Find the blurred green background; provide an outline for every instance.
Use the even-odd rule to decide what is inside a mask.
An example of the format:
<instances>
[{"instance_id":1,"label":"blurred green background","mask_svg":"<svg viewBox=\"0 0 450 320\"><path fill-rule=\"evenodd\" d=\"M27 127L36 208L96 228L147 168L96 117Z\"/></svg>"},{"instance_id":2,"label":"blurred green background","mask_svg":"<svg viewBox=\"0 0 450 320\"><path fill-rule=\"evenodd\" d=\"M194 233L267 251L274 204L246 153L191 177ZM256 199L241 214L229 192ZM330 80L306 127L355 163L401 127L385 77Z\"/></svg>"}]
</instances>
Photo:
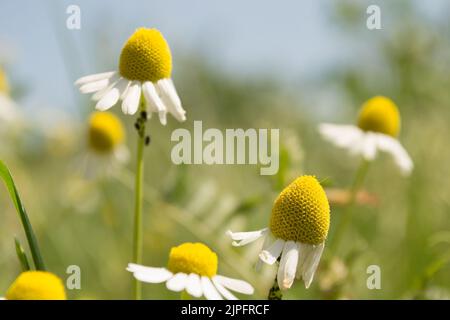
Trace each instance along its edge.
<instances>
[{"instance_id":1,"label":"blurred green background","mask_svg":"<svg viewBox=\"0 0 450 320\"><path fill-rule=\"evenodd\" d=\"M197 49L182 43L183 34L167 27L174 58L174 80L189 119L181 125L171 117L167 127L162 127L155 118L150 123L151 144L146 153L145 226L144 263L153 266L166 266L169 248L186 241L202 241L219 254L219 272L227 276L245 279L256 287L254 298L265 298L274 278L275 269L267 266L258 274L253 268L261 243L242 248L232 248L224 231L258 230L268 224L272 203L278 193L295 177L302 174L316 174L330 193L332 209L330 236L344 208L341 194L350 186L359 161L319 138L317 127L320 122L354 123L359 106L370 97L380 94L391 97L398 104L402 118L401 141L412 157L415 167L411 177L403 178L389 156L380 156L370 170L364 189L370 200L357 203L352 222L339 251L331 252L326 248L311 288L307 291L299 281L284 295L288 299L409 299L450 299L450 151L448 147L450 110L450 6L432 0L429 6L439 8L433 15L424 14L417 1L318 1L319 15L328 22L322 29L280 32L277 40L261 23L248 19L262 34L263 41L253 33L241 35L275 48L261 52L249 43L241 49L247 54L228 57L214 54L216 43L212 36L196 41ZM0 149L0 157L9 166L38 237L48 268L65 279L68 265L79 265L82 273L81 290L68 291L70 299L131 299L131 275L124 270L131 257L135 136L133 117L124 117L117 106L112 109L123 121L127 129L127 144L131 153L130 162L109 174L86 178L83 165L86 154L87 119L94 106L88 97L83 96L70 84L80 76L114 69L122 44L133 29L144 24L146 11L134 22L132 13L123 29L100 10L90 11L81 4L83 18L92 21L79 32L89 36L66 37L66 29L48 36L59 43L61 58L54 70L66 67L67 79L49 87L48 83L57 72L34 61L22 62L5 57L1 62L10 83L12 98L23 115L20 121L0 124ZM202 120L205 128L280 128L280 170L276 176L260 176L258 166L244 165L172 165L170 133L177 127L192 129L194 120ZM4 187L0 187L0 297L21 270L14 249L14 235L26 242L14 208ZM316 54L309 46L316 48L318 56L315 67L303 74L299 64L290 69L283 52L291 50L290 57ZM366 9L369 4L379 4L382 9L382 30L370 31L366 28ZM368 290L366 267L373 264L380 265L382 274L382 290ZM178 295L169 291L162 285L144 285L144 298L178 299ZM54 28L66 18L64 5L46 4L40 9L54 19ZM37 8L28 1L21 14L11 3L0 5L2 14L20 15ZM171 21L158 20L158 12L149 11L147 27L171 26ZM235 61L252 61L251 52L259 62L241 72L227 66ZM172 0L163 14L173 13L174 24L183 15ZM283 12L272 9L277 30L283 30ZM236 3L222 15L223 21L233 21L233 12L240 9ZM32 73L32 67L49 69L42 75L42 84ZM31 24L26 26L28 41L38 43ZM198 20L207 35L209 26L222 21ZM42 39L44 46L35 49L50 54L54 48ZM143 2L135 1L128 4L136 14ZM109 12L120 12L120 4L112 2ZM346 59L332 59L345 51ZM13 21L2 19L2 28ZM320 56L328 62L321 65Z\"/></svg>"}]
</instances>

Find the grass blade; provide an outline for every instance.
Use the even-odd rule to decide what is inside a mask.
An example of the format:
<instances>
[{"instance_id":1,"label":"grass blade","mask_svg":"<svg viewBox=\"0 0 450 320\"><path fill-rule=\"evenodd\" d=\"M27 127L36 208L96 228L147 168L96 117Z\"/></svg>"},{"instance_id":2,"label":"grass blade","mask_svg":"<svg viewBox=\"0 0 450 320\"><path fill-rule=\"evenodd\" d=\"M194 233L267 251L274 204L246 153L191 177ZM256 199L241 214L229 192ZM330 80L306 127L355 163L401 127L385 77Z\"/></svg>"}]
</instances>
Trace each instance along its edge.
<instances>
[{"instance_id":1,"label":"grass blade","mask_svg":"<svg viewBox=\"0 0 450 320\"><path fill-rule=\"evenodd\" d=\"M17 238L15 238L15 245L16 253L21 265L22 269L23 272L28 271L30 270L30 266L25 252L22 246Z\"/></svg>"},{"instance_id":2,"label":"grass blade","mask_svg":"<svg viewBox=\"0 0 450 320\"><path fill-rule=\"evenodd\" d=\"M45 266L39 249L38 244L26 211L22 203L12 177L6 165L0 160L0 177L4 182L16 209L20 219L25 232L29 247L31 252L35 267L38 270L45 270Z\"/></svg>"}]
</instances>

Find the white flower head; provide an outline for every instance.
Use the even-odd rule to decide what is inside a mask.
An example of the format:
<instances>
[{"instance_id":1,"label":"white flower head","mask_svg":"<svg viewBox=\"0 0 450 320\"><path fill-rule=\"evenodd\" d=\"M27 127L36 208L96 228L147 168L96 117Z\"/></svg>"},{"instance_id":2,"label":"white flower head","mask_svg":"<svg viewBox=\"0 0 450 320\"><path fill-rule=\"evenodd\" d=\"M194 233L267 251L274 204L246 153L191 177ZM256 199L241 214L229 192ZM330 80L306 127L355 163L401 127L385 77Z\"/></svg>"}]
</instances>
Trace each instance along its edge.
<instances>
[{"instance_id":1,"label":"white flower head","mask_svg":"<svg viewBox=\"0 0 450 320\"><path fill-rule=\"evenodd\" d=\"M329 228L330 220L330 207L325 192L315 177L311 176L300 176L283 190L275 201L272 211L269 228L250 232L235 232L228 231L228 235L231 237L233 246L242 246L257 240L261 237L265 237L263 248L259 255L257 269L261 267L261 262L272 265L279 261L277 278L279 287L283 290L290 289L295 279L302 279L306 288L309 288L320 260ZM270 241L270 235L274 237L274 241Z\"/></svg>"},{"instance_id":2,"label":"white flower head","mask_svg":"<svg viewBox=\"0 0 450 320\"><path fill-rule=\"evenodd\" d=\"M360 155L368 161L373 161L376 157L379 151L387 152L393 156L395 162L404 175L409 175L413 168L413 163L410 157L397 138L400 130L400 115L396 105L388 98L380 96L376 96L365 103L362 107L359 116L357 125L320 124L319 131L324 138L339 147L346 149L353 154Z\"/></svg>"},{"instance_id":3,"label":"white flower head","mask_svg":"<svg viewBox=\"0 0 450 320\"><path fill-rule=\"evenodd\" d=\"M192 297L199 298L203 296L209 300L237 300L236 296L229 291L230 290L243 294L250 295L254 293L254 288L248 283L244 281L230 278L217 274L218 264L218 259L216 254L205 245L201 243L184 243L171 249L167 268L161 268L147 267L135 264L129 264L127 270L133 273L134 277L140 281L150 283L160 283L165 282L168 289L177 292L181 292L184 290Z\"/></svg>"},{"instance_id":4,"label":"white flower head","mask_svg":"<svg viewBox=\"0 0 450 320\"><path fill-rule=\"evenodd\" d=\"M92 99L96 102L96 109L103 112L115 105L121 99L123 113L133 115L138 111L142 96L144 99L150 117L153 112L158 113L160 121L164 126L167 121L166 117L169 112L179 121L185 121L186 113L182 106L174 85L171 79L172 61L170 49L162 34L156 29L139 28L126 42L121 52L118 71L114 71L91 75L80 78L75 83L83 94L93 93Z\"/></svg>"}]
</instances>

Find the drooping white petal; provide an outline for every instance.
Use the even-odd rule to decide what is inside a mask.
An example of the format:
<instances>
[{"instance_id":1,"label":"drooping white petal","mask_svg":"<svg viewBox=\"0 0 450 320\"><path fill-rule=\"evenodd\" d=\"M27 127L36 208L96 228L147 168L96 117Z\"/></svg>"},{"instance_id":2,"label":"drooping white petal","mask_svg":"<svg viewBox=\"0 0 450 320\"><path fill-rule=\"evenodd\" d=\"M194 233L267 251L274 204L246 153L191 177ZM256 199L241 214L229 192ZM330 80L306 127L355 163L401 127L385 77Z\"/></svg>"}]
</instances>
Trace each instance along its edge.
<instances>
[{"instance_id":1,"label":"drooping white petal","mask_svg":"<svg viewBox=\"0 0 450 320\"><path fill-rule=\"evenodd\" d=\"M308 257L312 251L313 250L313 246L305 243L298 242L299 252L299 258L297 267L296 276L297 279L301 279L303 274L305 263Z\"/></svg>"},{"instance_id":2,"label":"drooping white petal","mask_svg":"<svg viewBox=\"0 0 450 320\"><path fill-rule=\"evenodd\" d=\"M156 109L159 115L160 120L161 124L166 125L167 121L166 117L167 111L167 109L157 92L157 91L153 83L146 81L142 86L143 91L146 101L151 105L152 109Z\"/></svg>"},{"instance_id":3,"label":"drooping white petal","mask_svg":"<svg viewBox=\"0 0 450 320\"><path fill-rule=\"evenodd\" d=\"M132 272L135 278L140 281L144 282L153 283L159 283L164 282L171 278L174 275L170 271L164 268L160 268L148 267L140 265L129 263L126 271Z\"/></svg>"},{"instance_id":4,"label":"drooping white petal","mask_svg":"<svg viewBox=\"0 0 450 320\"><path fill-rule=\"evenodd\" d=\"M179 292L183 291L186 287L188 279L188 275L184 273L177 273L171 278L166 282L166 286L169 290L177 292Z\"/></svg>"},{"instance_id":5,"label":"drooping white petal","mask_svg":"<svg viewBox=\"0 0 450 320\"><path fill-rule=\"evenodd\" d=\"M394 138L387 135L381 134L377 134L376 139L377 137L377 145L380 150L388 153L392 155L396 164L397 164L401 171L405 175L409 175L413 168L413 163L409 155L397 139Z\"/></svg>"},{"instance_id":6,"label":"drooping white petal","mask_svg":"<svg viewBox=\"0 0 450 320\"><path fill-rule=\"evenodd\" d=\"M361 152L365 160L371 161L375 159L377 152L377 142L376 135L370 132L367 132L364 136L363 140L361 143Z\"/></svg>"},{"instance_id":7,"label":"drooping white petal","mask_svg":"<svg viewBox=\"0 0 450 320\"><path fill-rule=\"evenodd\" d=\"M161 79L156 84L161 98L171 114L179 121L182 122L186 120L186 115L185 117L186 111L182 107L181 102L171 79Z\"/></svg>"},{"instance_id":8,"label":"drooping white petal","mask_svg":"<svg viewBox=\"0 0 450 320\"><path fill-rule=\"evenodd\" d=\"M74 84L78 86L84 85L84 84L110 78L117 72L113 71L111 72L107 72L95 74L90 75L82 77L76 80Z\"/></svg>"},{"instance_id":9,"label":"drooping white petal","mask_svg":"<svg viewBox=\"0 0 450 320\"><path fill-rule=\"evenodd\" d=\"M96 92L92 95L91 100L96 101L97 101L103 98L103 96L109 92L112 88L116 87L122 78L116 75L115 75L108 79L106 79L108 82L108 86Z\"/></svg>"},{"instance_id":10,"label":"drooping white petal","mask_svg":"<svg viewBox=\"0 0 450 320\"><path fill-rule=\"evenodd\" d=\"M188 277L186 285L186 289L187 293L194 297L198 298L202 296L203 290L202 292L202 287L199 275L192 273L188 276Z\"/></svg>"},{"instance_id":11,"label":"drooping white petal","mask_svg":"<svg viewBox=\"0 0 450 320\"><path fill-rule=\"evenodd\" d=\"M356 126L350 125L342 125L328 124L324 123L319 125L319 131L323 138L329 141L335 145L339 147L349 149L353 147L354 145L359 143L364 136L364 132Z\"/></svg>"},{"instance_id":12,"label":"drooping white petal","mask_svg":"<svg viewBox=\"0 0 450 320\"><path fill-rule=\"evenodd\" d=\"M264 238L263 244L261 250L261 252L268 249L270 246L272 242L272 240L269 234L267 234ZM260 259L258 259L255 265L255 269L258 273L259 272L263 264L263 261Z\"/></svg>"},{"instance_id":13,"label":"drooping white petal","mask_svg":"<svg viewBox=\"0 0 450 320\"><path fill-rule=\"evenodd\" d=\"M95 108L100 111L104 111L107 110L116 104L119 99L120 95L119 90L115 87L111 89L97 102Z\"/></svg>"},{"instance_id":14,"label":"drooping white petal","mask_svg":"<svg viewBox=\"0 0 450 320\"><path fill-rule=\"evenodd\" d=\"M233 232L229 230L227 231L227 235L230 236L233 241L232 244L234 246L242 246L255 241L261 237L267 234L269 228L265 228L257 231L245 232L239 232L233 233Z\"/></svg>"},{"instance_id":15,"label":"drooping white petal","mask_svg":"<svg viewBox=\"0 0 450 320\"><path fill-rule=\"evenodd\" d=\"M313 279L316 270L320 261L321 256L324 248L324 243L322 243L318 245L308 245L312 247L312 248L306 258L303 265L302 276L305 286L308 289Z\"/></svg>"},{"instance_id":16,"label":"drooping white petal","mask_svg":"<svg viewBox=\"0 0 450 320\"><path fill-rule=\"evenodd\" d=\"M213 285L208 277L204 276L202 276L201 279L201 284L203 293L206 299L211 300L223 300L223 299L220 295L217 290Z\"/></svg>"},{"instance_id":17,"label":"drooping white petal","mask_svg":"<svg viewBox=\"0 0 450 320\"><path fill-rule=\"evenodd\" d=\"M109 84L110 84L109 79L104 79L93 82L90 82L83 85L79 89L81 93L86 94L96 92L101 90L107 88Z\"/></svg>"},{"instance_id":18,"label":"drooping white petal","mask_svg":"<svg viewBox=\"0 0 450 320\"><path fill-rule=\"evenodd\" d=\"M216 288L223 297L228 300L238 300L236 296L235 296L220 283L221 282L217 280L216 277L213 277L212 280L213 283Z\"/></svg>"},{"instance_id":19,"label":"drooping white petal","mask_svg":"<svg viewBox=\"0 0 450 320\"><path fill-rule=\"evenodd\" d=\"M276 239L276 241L269 247L265 250L264 250L259 254L259 258L264 262L270 265L274 264L277 260L280 255L281 254L285 244L285 241L281 239Z\"/></svg>"},{"instance_id":20,"label":"drooping white petal","mask_svg":"<svg viewBox=\"0 0 450 320\"><path fill-rule=\"evenodd\" d=\"M299 255L298 246L296 242L292 241L287 241L284 246L281 258L277 276L278 282L279 287L284 290L290 288L295 278L298 260Z\"/></svg>"},{"instance_id":21,"label":"drooping white petal","mask_svg":"<svg viewBox=\"0 0 450 320\"><path fill-rule=\"evenodd\" d=\"M125 114L132 115L136 113L139 107L140 100L141 94L141 85L137 82L133 82L128 89L124 97L122 105L122 110Z\"/></svg>"},{"instance_id":22,"label":"drooping white petal","mask_svg":"<svg viewBox=\"0 0 450 320\"><path fill-rule=\"evenodd\" d=\"M250 284L245 281L231 278L220 275L217 275L213 278L218 282L225 287L233 291L244 294L251 295L254 293L254 288Z\"/></svg>"}]
</instances>

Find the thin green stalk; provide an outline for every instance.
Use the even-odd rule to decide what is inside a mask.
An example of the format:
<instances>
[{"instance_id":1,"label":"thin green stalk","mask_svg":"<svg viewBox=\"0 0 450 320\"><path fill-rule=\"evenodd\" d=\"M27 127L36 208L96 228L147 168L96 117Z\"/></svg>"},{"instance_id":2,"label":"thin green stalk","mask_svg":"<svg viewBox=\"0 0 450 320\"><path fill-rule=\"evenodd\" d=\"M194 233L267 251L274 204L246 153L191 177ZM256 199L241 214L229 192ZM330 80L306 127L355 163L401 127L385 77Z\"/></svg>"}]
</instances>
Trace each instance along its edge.
<instances>
[{"instance_id":1,"label":"thin green stalk","mask_svg":"<svg viewBox=\"0 0 450 320\"><path fill-rule=\"evenodd\" d=\"M23 272L31 270L30 269L30 264L29 264L27 256L20 242L16 237L15 240L15 244L16 254L21 265L22 270Z\"/></svg>"},{"instance_id":2,"label":"thin green stalk","mask_svg":"<svg viewBox=\"0 0 450 320\"><path fill-rule=\"evenodd\" d=\"M0 160L0 177L6 185L8 191L18 214L24 230L26 236L33 260L36 270L45 270L45 266L42 257L38 244L37 240L30 222L27 214L25 208L22 203L18 192L15 185L12 177L6 165Z\"/></svg>"},{"instance_id":3,"label":"thin green stalk","mask_svg":"<svg viewBox=\"0 0 450 320\"><path fill-rule=\"evenodd\" d=\"M339 248L339 244L351 220L354 206L356 199L357 195L363 184L368 171L370 162L364 159L363 159L357 171L350 190L350 197L346 209L342 215L341 219L339 221L335 232L330 245L333 252Z\"/></svg>"},{"instance_id":4,"label":"thin green stalk","mask_svg":"<svg viewBox=\"0 0 450 320\"><path fill-rule=\"evenodd\" d=\"M137 161L135 181L135 199L134 222L133 253L133 262L137 264L142 264L143 240L142 210L143 208L143 188L144 166L144 148L148 139L146 136L146 127L147 117L145 109L144 101L141 97L140 109L140 113L135 125L138 132L137 149ZM142 289L141 284L137 279L133 278L134 286L134 296L136 300L141 300L142 296Z\"/></svg>"}]
</instances>

